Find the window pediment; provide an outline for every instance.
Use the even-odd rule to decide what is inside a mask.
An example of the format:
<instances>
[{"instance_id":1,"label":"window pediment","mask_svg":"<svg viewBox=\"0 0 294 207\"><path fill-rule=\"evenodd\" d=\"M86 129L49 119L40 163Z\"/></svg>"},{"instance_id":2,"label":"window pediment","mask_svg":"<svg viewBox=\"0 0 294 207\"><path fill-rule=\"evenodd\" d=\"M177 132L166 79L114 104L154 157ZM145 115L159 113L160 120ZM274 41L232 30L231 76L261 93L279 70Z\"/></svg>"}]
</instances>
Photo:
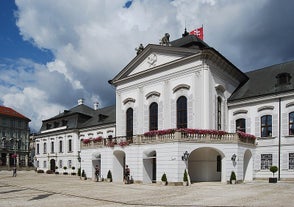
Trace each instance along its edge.
<instances>
[{"instance_id":1,"label":"window pediment","mask_svg":"<svg viewBox=\"0 0 294 207\"><path fill-rule=\"evenodd\" d=\"M190 86L186 84L179 84L181 85L177 85L177 86L173 88L173 93L177 92L177 91L182 89L189 90L190 88Z\"/></svg>"},{"instance_id":2,"label":"window pediment","mask_svg":"<svg viewBox=\"0 0 294 207\"><path fill-rule=\"evenodd\" d=\"M160 93L155 91L151 91L153 92L148 92L150 93L146 94L146 97L145 95L146 99L148 99L153 96L155 96L159 97L160 95Z\"/></svg>"},{"instance_id":3,"label":"window pediment","mask_svg":"<svg viewBox=\"0 0 294 207\"><path fill-rule=\"evenodd\" d=\"M260 107L256 110L259 112L265 110L273 110L274 108L274 106L264 106Z\"/></svg>"},{"instance_id":4,"label":"window pediment","mask_svg":"<svg viewBox=\"0 0 294 207\"><path fill-rule=\"evenodd\" d=\"M294 102L289 102L291 103L286 104L286 108L293 106L294 106Z\"/></svg>"},{"instance_id":5,"label":"window pediment","mask_svg":"<svg viewBox=\"0 0 294 207\"><path fill-rule=\"evenodd\" d=\"M128 103L128 102L132 102L135 103L135 99L131 98L126 98L123 102L124 105Z\"/></svg>"},{"instance_id":6,"label":"window pediment","mask_svg":"<svg viewBox=\"0 0 294 207\"><path fill-rule=\"evenodd\" d=\"M248 112L248 110L238 110L233 112L233 116L240 114L247 114Z\"/></svg>"}]
</instances>

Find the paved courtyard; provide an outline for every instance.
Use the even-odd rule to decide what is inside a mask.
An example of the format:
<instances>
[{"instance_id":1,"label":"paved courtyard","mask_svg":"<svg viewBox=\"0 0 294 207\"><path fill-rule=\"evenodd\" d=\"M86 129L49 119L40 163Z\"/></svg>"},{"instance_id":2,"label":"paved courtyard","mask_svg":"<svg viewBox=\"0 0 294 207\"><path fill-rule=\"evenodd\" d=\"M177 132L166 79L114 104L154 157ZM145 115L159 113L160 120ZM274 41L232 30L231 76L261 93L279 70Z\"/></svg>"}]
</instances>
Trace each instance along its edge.
<instances>
[{"instance_id":1,"label":"paved courtyard","mask_svg":"<svg viewBox=\"0 0 294 207\"><path fill-rule=\"evenodd\" d=\"M103 206L107 207L120 206L262 206L266 207L275 206L294 206L291 200L294 190L294 182L280 182L276 184L270 184L265 181L259 181L243 184L231 185L213 182L205 183L196 183L191 186L163 186L159 184L136 184L126 185L119 183L94 182L90 180L82 181L78 176L74 176L38 174L33 171L19 171L17 177L12 177L12 171L0 171L0 207L6 207L11 206L15 207L19 206L24 207L38 207L64 207L68 206L72 207L85 206L89 207L94 206Z\"/></svg>"}]
</instances>

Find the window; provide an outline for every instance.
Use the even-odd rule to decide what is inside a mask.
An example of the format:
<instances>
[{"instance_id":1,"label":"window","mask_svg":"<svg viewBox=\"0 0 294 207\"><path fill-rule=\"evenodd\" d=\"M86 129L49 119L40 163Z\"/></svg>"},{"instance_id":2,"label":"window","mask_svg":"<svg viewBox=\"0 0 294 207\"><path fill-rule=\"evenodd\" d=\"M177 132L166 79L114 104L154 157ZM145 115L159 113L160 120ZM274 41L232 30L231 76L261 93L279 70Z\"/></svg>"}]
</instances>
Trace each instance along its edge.
<instances>
[{"instance_id":1,"label":"window","mask_svg":"<svg viewBox=\"0 0 294 207\"><path fill-rule=\"evenodd\" d=\"M237 119L236 122L236 132L239 131L244 132L245 134L246 130L246 120L243 118L239 119Z\"/></svg>"},{"instance_id":2,"label":"window","mask_svg":"<svg viewBox=\"0 0 294 207\"><path fill-rule=\"evenodd\" d=\"M178 98L177 103L177 128L187 128L187 98L183 96L182 96Z\"/></svg>"},{"instance_id":3,"label":"window","mask_svg":"<svg viewBox=\"0 0 294 207\"><path fill-rule=\"evenodd\" d=\"M51 142L51 153L54 153L54 142Z\"/></svg>"},{"instance_id":4,"label":"window","mask_svg":"<svg viewBox=\"0 0 294 207\"><path fill-rule=\"evenodd\" d=\"M219 154L217 157L217 172L221 172L221 157Z\"/></svg>"},{"instance_id":5,"label":"window","mask_svg":"<svg viewBox=\"0 0 294 207\"><path fill-rule=\"evenodd\" d=\"M63 151L63 143L60 139L59 144L59 152L62 153Z\"/></svg>"},{"instance_id":6,"label":"window","mask_svg":"<svg viewBox=\"0 0 294 207\"><path fill-rule=\"evenodd\" d=\"M272 154L261 154L261 170L265 170L270 168L272 165Z\"/></svg>"},{"instance_id":7,"label":"window","mask_svg":"<svg viewBox=\"0 0 294 207\"><path fill-rule=\"evenodd\" d=\"M36 146L36 150L37 154L40 154L40 147L38 143Z\"/></svg>"},{"instance_id":8,"label":"window","mask_svg":"<svg viewBox=\"0 0 294 207\"><path fill-rule=\"evenodd\" d=\"M289 153L289 170L294 170L294 153Z\"/></svg>"},{"instance_id":9,"label":"window","mask_svg":"<svg viewBox=\"0 0 294 207\"><path fill-rule=\"evenodd\" d=\"M289 113L289 135L294 135L294 112L290 112L292 113Z\"/></svg>"},{"instance_id":10,"label":"window","mask_svg":"<svg viewBox=\"0 0 294 207\"><path fill-rule=\"evenodd\" d=\"M68 151L71 152L72 152L72 140L70 138L68 141Z\"/></svg>"},{"instance_id":11,"label":"window","mask_svg":"<svg viewBox=\"0 0 294 207\"><path fill-rule=\"evenodd\" d=\"M43 163L43 168L47 168L47 162L45 160Z\"/></svg>"},{"instance_id":12,"label":"window","mask_svg":"<svg viewBox=\"0 0 294 207\"><path fill-rule=\"evenodd\" d=\"M72 165L72 161L70 160L68 160L68 168L71 169Z\"/></svg>"},{"instance_id":13,"label":"window","mask_svg":"<svg viewBox=\"0 0 294 207\"><path fill-rule=\"evenodd\" d=\"M133 110L132 108L128 108L126 112L126 136L128 137L132 137L133 135Z\"/></svg>"},{"instance_id":14,"label":"window","mask_svg":"<svg viewBox=\"0 0 294 207\"><path fill-rule=\"evenodd\" d=\"M218 97L217 100L217 129L220 130L222 129L222 112L221 108L222 104L222 100L221 97Z\"/></svg>"},{"instance_id":15,"label":"window","mask_svg":"<svg viewBox=\"0 0 294 207\"><path fill-rule=\"evenodd\" d=\"M159 129L158 128L158 104L154 102L150 105L149 110L149 129L150 131L155 130Z\"/></svg>"},{"instance_id":16,"label":"window","mask_svg":"<svg viewBox=\"0 0 294 207\"><path fill-rule=\"evenodd\" d=\"M62 168L63 166L63 164L62 160L59 160L59 168Z\"/></svg>"},{"instance_id":17,"label":"window","mask_svg":"<svg viewBox=\"0 0 294 207\"><path fill-rule=\"evenodd\" d=\"M43 146L43 152L44 154L47 153L47 143L44 143Z\"/></svg>"},{"instance_id":18,"label":"window","mask_svg":"<svg viewBox=\"0 0 294 207\"><path fill-rule=\"evenodd\" d=\"M272 136L272 116L270 115L265 115L261 117L261 137L268 137Z\"/></svg>"}]
</instances>

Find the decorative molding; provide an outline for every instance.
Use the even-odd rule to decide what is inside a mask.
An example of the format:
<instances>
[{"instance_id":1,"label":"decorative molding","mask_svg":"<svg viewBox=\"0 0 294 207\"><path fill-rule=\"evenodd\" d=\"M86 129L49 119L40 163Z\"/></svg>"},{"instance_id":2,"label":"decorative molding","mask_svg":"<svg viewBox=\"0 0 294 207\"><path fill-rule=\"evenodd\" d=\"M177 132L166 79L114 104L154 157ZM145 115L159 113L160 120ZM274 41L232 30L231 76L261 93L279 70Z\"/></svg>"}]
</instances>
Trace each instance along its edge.
<instances>
[{"instance_id":1,"label":"decorative molding","mask_svg":"<svg viewBox=\"0 0 294 207\"><path fill-rule=\"evenodd\" d=\"M146 99L148 99L153 96L155 96L159 97L160 95L160 93L155 91L151 91L153 92L149 92L149 93L145 95Z\"/></svg>"},{"instance_id":2,"label":"decorative molding","mask_svg":"<svg viewBox=\"0 0 294 207\"><path fill-rule=\"evenodd\" d=\"M115 131L111 130L107 130L107 133L113 133Z\"/></svg>"},{"instance_id":3,"label":"decorative molding","mask_svg":"<svg viewBox=\"0 0 294 207\"><path fill-rule=\"evenodd\" d=\"M98 131L97 134L97 135L102 134L104 133L102 131Z\"/></svg>"},{"instance_id":4,"label":"decorative molding","mask_svg":"<svg viewBox=\"0 0 294 207\"><path fill-rule=\"evenodd\" d=\"M260 107L256 110L259 112L265 110L273 110L274 108L274 106L264 106Z\"/></svg>"},{"instance_id":5,"label":"decorative molding","mask_svg":"<svg viewBox=\"0 0 294 207\"><path fill-rule=\"evenodd\" d=\"M286 104L286 108L293 106L294 106L294 102L289 102L291 103Z\"/></svg>"},{"instance_id":6,"label":"decorative molding","mask_svg":"<svg viewBox=\"0 0 294 207\"><path fill-rule=\"evenodd\" d=\"M136 100L132 98L126 98L123 102L124 105L128 103L129 102L133 102L134 104Z\"/></svg>"},{"instance_id":7,"label":"decorative molding","mask_svg":"<svg viewBox=\"0 0 294 207\"><path fill-rule=\"evenodd\" d=\"M233 111L233 116L240 114L247 114L248 112L248 110L238 110L234 112Z\"/></svg>"},{"instance_id":8,"label":"decorative molding","mask_svg":"<svg viewBox=\"0 0 294 207\"><path fill-rule=\"evenodd\" d=\"M190 88L190 86L186 84L181 84L177 85L177 86L173 88L173 93L174 93L181 89L189 90Z\"/></svg>"},{"instance_id":9,"label":"decorative molding","mask_svg":"<svg viewBox=\"0 0 294 207\"><path fill-rule=\"evenodd\" d=\"M215 85L215 88L217 92L224 93L226 90L224 86L220 84L216 84L218 85Z\"/></svg>"}]
</instances>

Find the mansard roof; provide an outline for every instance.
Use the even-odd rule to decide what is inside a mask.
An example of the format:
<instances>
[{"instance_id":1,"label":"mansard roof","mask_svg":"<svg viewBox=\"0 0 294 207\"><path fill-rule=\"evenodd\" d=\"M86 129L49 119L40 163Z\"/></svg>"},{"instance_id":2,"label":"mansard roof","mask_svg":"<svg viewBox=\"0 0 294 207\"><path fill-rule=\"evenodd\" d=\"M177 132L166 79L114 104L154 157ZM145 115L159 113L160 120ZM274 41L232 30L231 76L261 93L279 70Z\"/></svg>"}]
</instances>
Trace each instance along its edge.
<instances>
[{"instance_id":1,"label":"mansard roof","mask_svg":"<svg viewBox=\"0 0 294 207\"><path fill-rule=\"evenodd\" d=\"M249 78L249 80L234 92L229 99L229 101L233 101L262 96L277 94L283 93L291 91L294 91L294 60L287 62L270 66L260 69L248 72L246 74Z\"/></svg>"},{"instance_id":2,"label":"mansard roof","mask_svg":"<svg viewBox=\"0 0 294 207\"><path fill-rule=\"evenodd\" d=\"M83 123L80 127L80 128L84 128L101 125L111 124L116 122L116 109L115 105L113 106L111 106L95 110L93 116L87 121Z\"/></svg>"},{"instance_id":3,"label":"mansard roof","mask_svg":"<svg viewBox=\"0 0 294 207\"><path fill-rule=\"evenodd\" d=\"M98 109L96 110L87 106L83 104L80 104L68 110L63 110L65 111L53 117L46 120L43 120L42 126L40 131L45 131L51 129L54 131L54 128L62 127L62 126L66 126L66 129L77 129L90 127L100 125L115 123L116 119L115 114L115 106L111 106L103 108ZM53 127L48 128L46 124L51 124L49 125ZM54 123L58 123L59 124L55 127Z\"/></svg>"}]
</instances>

